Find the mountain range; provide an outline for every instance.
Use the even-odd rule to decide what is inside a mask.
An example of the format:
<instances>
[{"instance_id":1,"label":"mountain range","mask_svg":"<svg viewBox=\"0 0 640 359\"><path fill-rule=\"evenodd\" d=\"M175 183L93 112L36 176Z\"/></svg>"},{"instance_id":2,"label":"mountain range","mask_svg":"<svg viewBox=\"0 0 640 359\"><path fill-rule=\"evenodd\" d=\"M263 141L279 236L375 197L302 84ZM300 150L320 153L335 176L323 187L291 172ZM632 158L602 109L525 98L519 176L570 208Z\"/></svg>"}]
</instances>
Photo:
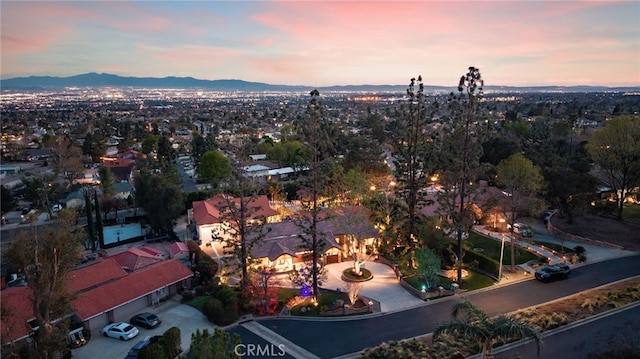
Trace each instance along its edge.
<instances>
[{"instance_id":1,"label":"mountain range","mask_svg":"<svg viewBox=\"0 0 640 359\"><path fill-rule=\"evenodd\" d=\"M23 90L54 89L69 87L129 87L152 88L185 88L204 89L216 91L243 91L252 92L275 91L310 91L315 87L270 84L231 79L213 80L204 80L191 77L176 77L172 76L163 78L145 77L125 77L117 75L102 73L87 73L68 77L39 76L19 77L0 80L0 89L19 89ZM573 86L539 86L525 87L503 86L484 86L485 91L498 93L531 92L601 92L606 91L619 92L640 91L640 87ZM338 86L316 87L321 91L334 91L357 92L363 91L380 92L404 92L408 85L348 85L344 86ZM425 91L430 92L442 92L447 93L455 90L455 86L425 86Z\"/></svg>"}]
</instances>

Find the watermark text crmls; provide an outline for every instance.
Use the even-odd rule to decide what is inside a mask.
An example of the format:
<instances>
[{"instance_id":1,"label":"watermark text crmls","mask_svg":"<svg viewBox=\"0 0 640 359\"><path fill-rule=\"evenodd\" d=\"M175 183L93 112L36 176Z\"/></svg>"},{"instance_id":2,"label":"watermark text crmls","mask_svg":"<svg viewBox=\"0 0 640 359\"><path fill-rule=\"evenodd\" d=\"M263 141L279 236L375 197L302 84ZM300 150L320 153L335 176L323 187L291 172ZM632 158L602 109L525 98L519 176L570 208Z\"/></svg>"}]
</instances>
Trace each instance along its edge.
<instances>
[{"instance_id":1,"label":"watermark text crmls","mask_svg":"<svg viewBox=\"0 0 640 359\"><path fill-rule=\"evenodd\" d=\"M234 347L234 353L241 357L281 357L286 354L284 344L239 344Z\"/></svg>"}]
</instances>

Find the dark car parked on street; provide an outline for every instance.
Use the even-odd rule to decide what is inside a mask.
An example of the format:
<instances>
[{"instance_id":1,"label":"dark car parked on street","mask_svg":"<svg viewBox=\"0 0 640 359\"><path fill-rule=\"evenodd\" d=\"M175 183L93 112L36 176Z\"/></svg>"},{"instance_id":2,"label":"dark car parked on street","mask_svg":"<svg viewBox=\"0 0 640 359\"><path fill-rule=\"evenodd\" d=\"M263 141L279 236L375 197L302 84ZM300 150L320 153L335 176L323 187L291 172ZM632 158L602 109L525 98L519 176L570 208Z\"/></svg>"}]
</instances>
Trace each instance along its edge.
<instances>
[{"instance_id":1,"label":"dark car parked on street","mask_svg":"<svg viewBox=\"0 0 640 359\"><path fill-rule=\"evenodd\" d=\"M144 312L136 315L131 318L129 323L149 329L153 328L161 324L161 319L157 315L148 312Z\"/></svg>"},{"instance_id":2,"label":"dark car parked on street","mask_svg":"<svg viewBox=\"0 0 640 359\"><path fill-rule=\"evenodd\" d=\"M571 271L569 265L563 263L555 264L543 267L535 272L535 278L543 282L547 282L558 279L565 279L569 277Z\"/></svg>"}]
</instances>

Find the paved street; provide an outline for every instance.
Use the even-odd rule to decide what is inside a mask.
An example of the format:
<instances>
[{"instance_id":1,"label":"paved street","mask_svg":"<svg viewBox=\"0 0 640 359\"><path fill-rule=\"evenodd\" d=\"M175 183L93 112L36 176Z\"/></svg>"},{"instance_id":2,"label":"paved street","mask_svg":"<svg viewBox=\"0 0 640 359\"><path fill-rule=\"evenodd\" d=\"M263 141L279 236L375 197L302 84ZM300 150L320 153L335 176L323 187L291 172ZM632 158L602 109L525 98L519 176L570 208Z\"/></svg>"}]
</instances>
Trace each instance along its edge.
<instances>
[{"instance_id":1,"label":"paved street","mask_svg":"<svg viewBox=\"0 0 640 359\"><path fill-rule=\"evenodd\" d=\"M587 289L631 276L640 275L640 254L582 266L574 269L569 280L544 284L534 280L519 281L510 285L498 286L490 290L476 291L457 296L431 301L417 308L380 315L365 317L352 320L330 319L312 321L293 318L272 318L256 321L267 329L321 358L333 358L358 352L367 347L375 346L385 341L409 338L432 332L436 324L450 319L450 310L452 303L462 297L467 297L476 305L490 315L510 312L570 295Z\"/></svg>"}]
</instances>

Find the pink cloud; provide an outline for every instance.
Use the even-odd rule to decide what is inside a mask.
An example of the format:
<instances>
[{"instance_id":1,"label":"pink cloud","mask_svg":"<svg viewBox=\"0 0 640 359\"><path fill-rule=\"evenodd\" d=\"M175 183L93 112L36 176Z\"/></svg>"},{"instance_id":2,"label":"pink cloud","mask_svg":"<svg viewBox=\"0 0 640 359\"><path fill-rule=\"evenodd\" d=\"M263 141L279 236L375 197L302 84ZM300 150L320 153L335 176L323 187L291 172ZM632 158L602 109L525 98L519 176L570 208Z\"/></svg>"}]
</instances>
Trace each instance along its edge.
<instances>
[{"instance_id":1,"label":"pink cloud","mask_svg":"<svg viewBox=\"0 0 640 359\"><path fill-rule=\"evenodd\" d=\"M62 3L50 2L9 2L2 5L2 48L3 56L13 56L18 54L34 52L47 48L54 43L72 35L74 31L71 23L80 19L84 20L95 18L95 13Z\"/></svg>"}]
</instances>

